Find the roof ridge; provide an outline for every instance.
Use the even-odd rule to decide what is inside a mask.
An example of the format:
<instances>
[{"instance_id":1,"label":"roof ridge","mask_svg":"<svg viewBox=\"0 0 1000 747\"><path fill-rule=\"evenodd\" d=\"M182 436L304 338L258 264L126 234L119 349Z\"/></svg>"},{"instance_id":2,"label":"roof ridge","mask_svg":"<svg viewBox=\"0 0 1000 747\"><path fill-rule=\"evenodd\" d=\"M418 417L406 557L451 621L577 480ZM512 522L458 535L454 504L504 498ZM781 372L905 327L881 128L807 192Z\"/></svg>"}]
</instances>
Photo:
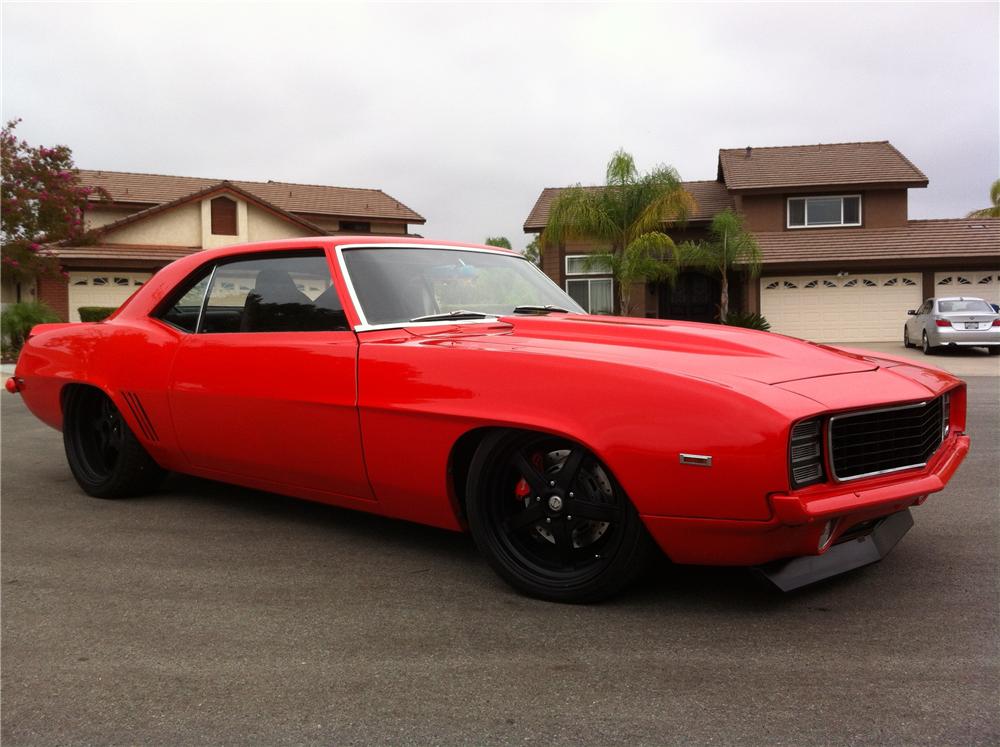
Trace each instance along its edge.
<instances>
[{"instance_id":1,"label":"roof ridge","mask_svg":"<svg viewBox=\"0 0 1000 747\"><path fill-rule=\"evenodd\" d=\"M194 179L208 181L226 181L223 179L217 179L212 177L190 176L183 176L175 174L168 174L149 172L124 171L101 169L90 169L77 167L76 172L89 172L97 174L120 174L139 176L151 176L182 179Z\"/></svg>"},{"instance_id":2,"label":"roof ridge","mask_svg":"<svg viewBox=\"0 0 1000 747\"><path fill-rule=\"evenodd\" d=\"M746 148L749 147L753 150L775 150L832 146L855 145L888 144L892 147L890 141L886 140L870 140L866 141L855 141L820 143L811 143L791 145L765 146L746 146L731 148L720 148L719 152L741 151L745 152Z\"/></svg>"},{"instance_id":3,"label":"roof ridge","mask_svg":"<svg viewBox=\"0 0 1000 747\"><path fill-rule=\"evenodd\" d=\"M390 197L382 188L355 187L339 185L292 182L273 180L262 181L250 179L230 178L220 178L197 176L190 176L152 172L122 171L114 170L77 168L77 172L88 172L96 174L108 174L162 177L176 179L191 179L215 182L223 182L266 185L270 184L286 186L296 186L341 189L348 189L356 191L362 191L377 192Z\"/></svg>"}]
</instances>

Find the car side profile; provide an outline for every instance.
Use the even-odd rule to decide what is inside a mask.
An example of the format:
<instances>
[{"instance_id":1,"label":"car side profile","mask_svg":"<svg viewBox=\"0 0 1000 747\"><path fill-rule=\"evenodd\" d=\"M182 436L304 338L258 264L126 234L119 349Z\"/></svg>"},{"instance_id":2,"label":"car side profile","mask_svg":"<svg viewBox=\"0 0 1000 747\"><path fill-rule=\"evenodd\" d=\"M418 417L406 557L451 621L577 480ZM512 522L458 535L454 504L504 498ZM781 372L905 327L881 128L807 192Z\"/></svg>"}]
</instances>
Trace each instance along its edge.
<instances>
[{"instance_id":1,"label":"car side profile","mask_svg":"<svg viewBox=\"0 0 1000 747\"><path fill-rule=\"evenodd\" d=\"M753 566L782 589L792 589L881 559L913 524L910 510L944 487L968 451L965 385L943 371L892 358L852 353L765 332L679 321L590 316L524 257L504 249L417 239L366 236L299 239L205 250L164 267L105 322L40 325L34 329L7 384L42 421L62 432L69 467L83 491L98 498L121 498L153 490L168 470L469 533L497 574L523 593L553 601L588 602L611 596L634 579L652 553L663 551L674 563Z\"/></svg>"},{"instance_id":2,"label":"car side profile","mask_svg":"<svg viewBox=\"0 0 1000 747\"><path fill-rule=\"evenodd\" d=\"M993 305L983 299L974 297L927 298L918 309L908 311L909 318L904 325L903 340L905 347L920 346L924 354L931 354L943 347L958 347L971 346L987 348L990 354L1000 354L1000 315Z\"/></svg>"}]
</instances>

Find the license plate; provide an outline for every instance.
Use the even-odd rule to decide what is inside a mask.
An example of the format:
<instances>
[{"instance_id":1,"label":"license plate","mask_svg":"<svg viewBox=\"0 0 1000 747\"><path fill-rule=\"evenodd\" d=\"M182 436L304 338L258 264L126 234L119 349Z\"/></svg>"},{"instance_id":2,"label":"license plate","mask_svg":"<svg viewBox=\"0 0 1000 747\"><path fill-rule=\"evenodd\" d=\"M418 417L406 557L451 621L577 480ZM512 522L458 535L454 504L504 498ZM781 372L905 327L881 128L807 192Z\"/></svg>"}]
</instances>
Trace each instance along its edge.
<instances>
[{"instance_id":1,"label":"license plate","mask_svg":"<svg viewBox=\"0 0 1000 747\"><path fill-rule=\"evenodd\" d=\"M978 329L980 325L976 322L968 322L966 323L965 324L965 329Z\"/></svg>"}]
</instances>

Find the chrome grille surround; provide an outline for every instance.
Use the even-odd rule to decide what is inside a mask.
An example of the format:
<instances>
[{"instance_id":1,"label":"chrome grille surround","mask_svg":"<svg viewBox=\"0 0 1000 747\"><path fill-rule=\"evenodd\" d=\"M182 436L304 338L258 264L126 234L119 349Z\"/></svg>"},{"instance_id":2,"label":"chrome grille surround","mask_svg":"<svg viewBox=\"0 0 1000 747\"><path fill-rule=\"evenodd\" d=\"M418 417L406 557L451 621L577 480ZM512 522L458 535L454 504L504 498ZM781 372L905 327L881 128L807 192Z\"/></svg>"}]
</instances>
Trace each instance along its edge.
<instances>
[{"instance_id":1,"label":"chrome grille surround","mask_svg":"<svg viewBox=\"0 0 1000 747\"><path fill-rule=\"evenodd\" d=\"M943 442L946 431L948 409L945 398L949 395L917 403L848 413L830 417L827 426L827 440L831 473L834 479L841 483L899 471L924 467Z\"/></svg>"}]
</instances>

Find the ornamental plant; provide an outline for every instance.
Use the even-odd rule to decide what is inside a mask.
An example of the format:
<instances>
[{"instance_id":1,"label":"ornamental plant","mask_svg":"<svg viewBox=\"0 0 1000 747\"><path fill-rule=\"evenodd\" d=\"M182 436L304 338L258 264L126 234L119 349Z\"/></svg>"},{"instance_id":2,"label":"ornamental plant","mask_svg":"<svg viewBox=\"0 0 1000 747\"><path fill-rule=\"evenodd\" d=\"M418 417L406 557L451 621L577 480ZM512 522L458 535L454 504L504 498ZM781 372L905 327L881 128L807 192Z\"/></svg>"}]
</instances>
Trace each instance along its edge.
<instances>
[{"instance_id":1,"label":"ornamental plant","mask_svg":"<svg viewBox=\"0 0 1000 747\"><path fill-rule=\"evenodd\" d=\"M106 199L106 192L81 185L73 163L71 150L67 146L35 147L16 136L15 129L20 119L8 121L0 133L0 208L0 265L5 276L20 282L43 276L57 276L62 272L58 259L46 250L44 245L59 242L88 243L92 238L85 228L84 217L89 197L96 193Z\"/></svg>"}]
</instances>

